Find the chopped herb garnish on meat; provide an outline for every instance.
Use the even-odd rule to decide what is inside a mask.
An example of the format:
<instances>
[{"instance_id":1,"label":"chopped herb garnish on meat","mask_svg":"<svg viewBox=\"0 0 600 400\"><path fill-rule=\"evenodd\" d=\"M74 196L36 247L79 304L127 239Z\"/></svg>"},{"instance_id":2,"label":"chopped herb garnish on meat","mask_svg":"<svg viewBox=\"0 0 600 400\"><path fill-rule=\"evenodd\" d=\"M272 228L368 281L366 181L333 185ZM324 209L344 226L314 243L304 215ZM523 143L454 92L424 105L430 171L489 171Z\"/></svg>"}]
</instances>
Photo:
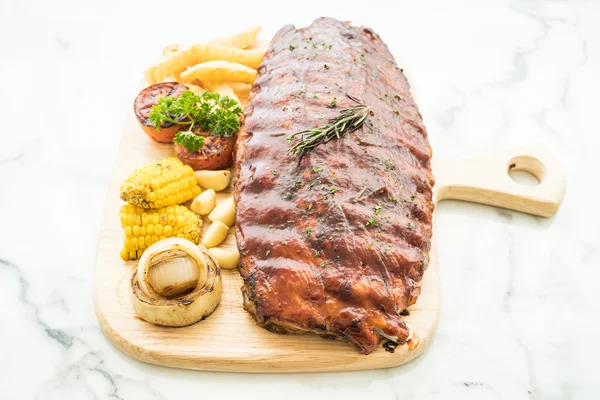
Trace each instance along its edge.
<instances>
[{"instance_id":1,"label":"chopped herb garnish on meat","mask_svg":"<svg viewBox=\"0 0 600 400\"><path fill-rule=\"evenodd\" d=\"M396 168L392 160L390 159L389 159L386 161L387 165L385 169L385 171L389 171L397 169Z\"/></svg>"},{"instance_id":2,"label":"chopped herb garnish on meat","mask_svg":"<svg viewBox=\"0 0 600 400\"><path fill-rule=\"evenodd\" d=\"M324 68L325 70L329 70L329 66L326 64L324 64Z\"/></svg>"},{"instance_id":3,"label":"chopped herb garnish on meat","mask_svg":"<svg viewBox=\"0 0 600 400\"><path fill-rule=\"evenodd\" d=\"M294 182L294 184L293 188L297 190L301 188L302 184L301 178L297 177Z\"/></svg>"},{"instance_id":4,"label":"chopped herb garnish on meat","mask_svg":"<svg viewBox=\"0 0 600 400\"><path fill-rule=\"evenodd\" d=\"M325 262L327 261L324 261L319 264L321 267L325 267L327 263Z\"/></svg>"},{"instance_id":5,"label":"chopped herb garnish on meat","mask_svg":"<svg viewBox=\"0 0 600 400\"><path fill-rule=\"evenodd\" d=\"M268 256L270 256L268 255L272 252L269 250L267 250L265 255Z\"/></svg>"},{"instance_id":6,"label":"chopped herb garnish on meat","mask_svg":"<svg viewBox=\"0 0 600 400\"><path fill-rule=\"evenodd\" d=\"M308 186L308 189L312 190L314 186L314 182L310 182Z\"/></svg>"},{"instance_id":7,"label":"chopped herb garnish on meat","mask_svg":"<svg viewBox=\"0 0 600 400\"><path fill-rule=\"evenodd\" d=\"M317 49L317 44L316 43L312 43L312 47L313 49Z\"/></svg>"},{"instance_id":8,"label":"chopped herb garnish on meat","mask_svg":"<svg viewBox=\"0 0 600 400\"><path fill-rule=\"evenodd\" d=\"M394 108L393 112L398 115L400 114L400 111L395 109Z\"/></svg>"},{"instance_id":9,"label":"chopped herb garnish on meat","mask_svg":"<svg viewBox=\"0 0 600 400\"><path fill-rule=\"evenodd\" d=\"M313 203L310 203L307 209L310 210L312 209L313 205Z\"/></svg>"},{"instance_id":10,"label":"chopped herb garnish on meat","mask_svg":"<svg viewBox=\"0 0 600 400\"><path fill-rule=\"evenodd\" d=\"M288 109L287 105L286 107L284 107L283 106L282 111L284 111L284 112L288 110Z\"/></svg>"},{"instance_id":11,"label":"chopped herb garnish on meat","mask_svg":"<svg viewBox=\"0 0 600 400\"><path fill-rule=\"evenodd\" d=\"M281 197L285 200L289 200L292 196L292 194L288 192L287 192Z\"/></svg>"},{"instance_id":12,"label":"chopped herb garnish on meat","mask_svg":"<svg viewBox=\"0 0 600 400\"><path fill-rule=\"evenodd\" d=\"M407 225L407 229L412 230L414 227L412 223L408 223Z\"/></svg>"},{"instance_id":13,"label":"chopped herb garnish on meat","mask_svg":"<svg viewBox=\"0 0 600 400\"><path fill-rule=\"evenodd\" d=\"M320 257L321 255L320 251L316 250L318 251L315 251L315 255L316 257Z\"/></svg>"},{"instance_id":14,"label":"chopped herb garnish on meat","mask_svg":"<svg viewBox=\"0 0 600 400\"><path fill-rule=\"evenodd\" d=\"M392 197L388 197L388 200L394 203L394 204L398 204L399 202L400 201L396 198Z\"/></svg>"},{"instance_id":15,"label":"chopped herb garnish on meat","mask_svg":"<svg viewBox=\"0 0 600 400\"><path fill-rule=\"evenodd\" d=\"M365 58L363 54L360 55L360 60L364 62L365 62Z\"/></svg>"},{"instance_id":16,"label":"chopped herb garnish on meat","mask_svg":"<svg viewBox=\"0 0 600 400\"><path fill-rule=\"evenodd\" d=\"M378 221L374 218L371 218L367 221L366 226L379 226L379 225Z\"/></svg>"},{"instance_id":17,"label":"chopped herb garnish on meat","mask_svg":"<svg viewBox=\"0 0 600 400\"><path fill-rule=\"evenodd\" d=\"M329 193L334 194L339 190L335 187L333 187L329 189Z\"/></svg>"},{"instance_id":18,"label":"chopped herb garnish on meat","mask_svg":"<svg viewBox=\"0 0 600 400\"><path fill-rule=\"evenodd\" d=\"M416 199L416 195L412 195L410 198L412 202L413 201Z\"/></svg>"},{"instance_id":19,"label":"chopped herb garnish on meat","mask_svg":"<svg viewBox=\"0 0 600 400\"><path fill-rule=\"evenodd\" d=\"M323 168L321 167L316 166L312 168L313 172L318 173L322 172L323 170Z\"/></svg>"},{"instance_id":20,"label":"chopped herb garnish on meat","mask_svg":"<svg viewBox=\"0 0 600 400\"><path fill-rule=\"evenodd\" d=\"M313 99L317 99L318 97L318 96L314 91L312 97Z\"/></svg>"},{"instance_id":21,"label":"chopped herb garnish on meat","mask_svg":"<svg viewBox=\"0 0 600 400\"><path fill-rule=\"evenodd\" d=\"M271 171L272 175L277 175L277 171L275 169Z\"/></svg>"},{"instance_id":22,"label":"chopped herb garnish on meat","mask_svg":"<svg viewBox=\"0 0 600 400\"><path fill-rule=\"evenodd\" d=\"M373 206L375 215L379 215L381 211L381 206L377 205Z\"/></svg>"},{"instance_id":23,"label":"chopped herb garnish on meat","mask_svg":"<svg viewBox=\"0 0 600 400\"><path fill-rule=\"evenodd\" d=\"M306 229L305 232L306 234L310 234L312 230L310 227Z\"/></svg>"},{"instance_id":24,"label":"chopped herb garnish on meat","mask_svg":"<svg viewBox=\"0 0 600 400\"><path fill-rule=\"evenodd\" d=\"M297 46L290 45L289 48L290 51L294 51L297 47Z\"/></svg>"},{"instance_id":25,"label":"chopped herb garnish on meat","mask_svg":"<svg viewBox=\"0 0 600 400\"><path fill-rule=\"evenodd\" d=\"M330 101L329 108L336 108L337 106L337 100L335 96L331 102Z\"/></svg>"},{"instance_id":26,"label":"chopped herb garnish on meat","mask_svg":"<svg viewBox=\"0 0 600 400\"><path fill-rule=\"evenodd\" d=\"M400 101L401 99L402 101L402 96L401 96L397 94L394 96L395 99Z\"/></svg>"}]
</instances>

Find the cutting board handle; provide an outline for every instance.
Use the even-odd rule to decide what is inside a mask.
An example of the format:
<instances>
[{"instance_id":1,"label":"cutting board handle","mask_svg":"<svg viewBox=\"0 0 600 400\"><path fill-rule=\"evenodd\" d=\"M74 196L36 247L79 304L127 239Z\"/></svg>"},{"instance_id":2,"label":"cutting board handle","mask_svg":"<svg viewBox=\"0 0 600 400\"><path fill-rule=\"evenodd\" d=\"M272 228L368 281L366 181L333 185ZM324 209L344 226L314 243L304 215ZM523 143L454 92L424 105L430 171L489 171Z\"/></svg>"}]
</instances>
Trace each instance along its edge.
<instances>
[{"instance_id":1,"label":"cutting board handle","mask_svg":"<svg viewBox=\"0 0 600 400\"><path fill-rule=\"evenodd\" d=\"M555 214L563 200L566 189L566 179L562 168L558 161L541 145L532 145L498 152L474 158L453 160L433 158L433 169L436 180L434 198L436 202L446 199L454 199L491 205L519 211L540 216L549 217ZM508 173L512 170L521 170L531 173L540 181L540 185L532 186L522 185L512 180Z\"/></svg>"}]
</instances>

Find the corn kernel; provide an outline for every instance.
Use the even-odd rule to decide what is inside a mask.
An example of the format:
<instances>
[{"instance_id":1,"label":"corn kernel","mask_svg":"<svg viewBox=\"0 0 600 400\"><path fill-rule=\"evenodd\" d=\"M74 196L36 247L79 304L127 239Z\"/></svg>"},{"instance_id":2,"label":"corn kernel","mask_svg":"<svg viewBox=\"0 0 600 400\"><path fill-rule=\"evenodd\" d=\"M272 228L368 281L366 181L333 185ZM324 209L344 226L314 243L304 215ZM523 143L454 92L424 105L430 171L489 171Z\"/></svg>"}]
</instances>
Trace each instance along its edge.
<instances>
[{"instance_id":1,"label":"corn kernel","mask_svg":"<svg viewBox=\"0 0 600 400\"><path fill-rule=\"evenodd\" d=\"M120 252L120 257L124 260L134 260L140 257L148 246L158 241L166 238L175 236L184 237L197 243L199 239L199 227L202 223L200 217L190 210L180 205L171 206L158 210L144 210L141 206L123 205L120 211L120 218L125 224L123 228L125 236L123 248ZM193 235L188 233L194 231Z\"/></svg>"},{"instance_id":2,"label":"corn kernel","mask_svg":"<svg viewBox=\"0 0 600 400\"><path fill-rule=\"evenodd\" d=\"M167 219L167 223L168 225L175 226L176 224L176 216L172 214L169 214Z\"/></svg>"}]
</instances>

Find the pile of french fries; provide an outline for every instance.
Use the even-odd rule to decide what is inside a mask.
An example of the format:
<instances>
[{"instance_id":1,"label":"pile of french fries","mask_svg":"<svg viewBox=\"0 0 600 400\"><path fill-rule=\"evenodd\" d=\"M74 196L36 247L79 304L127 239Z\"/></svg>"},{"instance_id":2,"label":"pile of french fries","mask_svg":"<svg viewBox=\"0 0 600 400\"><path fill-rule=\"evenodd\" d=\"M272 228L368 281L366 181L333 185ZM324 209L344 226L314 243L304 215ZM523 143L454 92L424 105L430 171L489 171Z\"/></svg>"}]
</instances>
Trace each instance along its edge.
<instances>
[{"instance_id":1,"label":"pile of french fries","mask_svg":"<svg viewBox=\"0 0 600 400\"><path fill-rule=\"evenodd\" d=\"M251 85L256 77L258 68L266 51L254 48L261 26L249 28L233 35L202 43L197 43L183 48L178 45L171 45L163 49L163 55L161 59L146 69L144 76L146 81L150 85L165 81L176 81L187 85L192 90L196 92L207 90L231 97L241 104L245 104L249 95Z\"/></svg>"}]
</instances>

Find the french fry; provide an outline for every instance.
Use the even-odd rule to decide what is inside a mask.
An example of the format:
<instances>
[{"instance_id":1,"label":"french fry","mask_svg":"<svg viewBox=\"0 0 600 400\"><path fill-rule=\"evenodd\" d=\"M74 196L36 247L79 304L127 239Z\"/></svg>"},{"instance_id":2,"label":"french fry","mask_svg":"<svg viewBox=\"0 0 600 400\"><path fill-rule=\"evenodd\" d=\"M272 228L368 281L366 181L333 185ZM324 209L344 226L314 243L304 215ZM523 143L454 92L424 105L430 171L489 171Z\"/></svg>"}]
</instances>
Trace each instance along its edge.
<instances>
[{"instance_id":1,"label":"french fry","mask_svg":"<svg viewBox=\"0 0 600 400\"><path fill-rule=\"evenodd\" d=\"M259 67L266 51L256 50L244 50L236 48L226 47L214 44L201 43L192 46L194 54L194 64L196 64L211 61L227 61L245 65L256 70Z\"/></svg>"},{"instance_id":2,"label":"french fry","mask_svg":"<svg viewBox=\"0 0 600 400\"><path fill-rule=\"evenodd\" d=\"M163 48L162 55L165 57L177 52L180 50L180 45L176 44L172 44Z\"/></svg>"},{"instance_id":3,"label":"french fry","mask_svg":"<svg viewBox=\"0 0 600 400\"><path fill-rule=\"evenodd\" d=\"M232 82L228 83L228 85L234 92L238 99L242 100L242 104L244 104L248 102L248 100L252 86L253 85L245 83L237 82Z\"/></svg>"},{"instance_id":4,"label":"french fry","mask_svg":"<svg viewBox=\"0 0 600 400\"><path fill-rule=\"evenodd\" d=\"M177 77L189 67L194 65L211 61L226 61L241 64L257 70L261 62L265 52L261 50L244 50L205 43L199 43L188 47L180 49L177 45L173 45L169 46L163 50L164 58L147 69L145 73L145 78L148 84L154 84L162 81L167 77L172 76Z\"/></svg>"},{"instance_id":5,"label":"french fry","mask_svg":"<svg viewBox=\"0 0 600 400\"><path fill-rule=\"evenodd\" d=\"M171 53L156 63L147 68L144 74L144 77L147 83L151 85L163 81L166 77L173 76L178 79L180 73L184 71L189 66L194 64L194 51L192 47L188 47Z\"/></svg>"},{"instance_id":6,"label":"french fry","mask_svg":"<svg viewBox=\"0 0 600 400\"><path fill-rule=\"evenodd\" d=\"M183 82L205 81L212 82L235 82L252 83L256 77L257 71L241 64L224 61L209 61L194 66L181 73L180 77Z\"/></svg>"},{"instance_id":7,"label":"french fry","mask_svg":"<svg viewBox=\"0 0 600 400\"><path fill-rule=\"evenodd\" d=\"M199 86L192 84L186 84L189 88L194 94L199 95L206 91L205 89Z\"/></svg>"},{"instance_id":8,"label":"french fry","mask_svg":"<svg viewBox=\"0 0 600 400\"><path fill-rule=\"evenodd\" d=\"M240 32L230 36L218 38L210 41L209 43L223 46L227 47L231 47L241 49L245 49L253 45L256 41L258 35L262 28L262 26L256 26L254 27L250 27Z\"/></svg>"}]
</instances>

